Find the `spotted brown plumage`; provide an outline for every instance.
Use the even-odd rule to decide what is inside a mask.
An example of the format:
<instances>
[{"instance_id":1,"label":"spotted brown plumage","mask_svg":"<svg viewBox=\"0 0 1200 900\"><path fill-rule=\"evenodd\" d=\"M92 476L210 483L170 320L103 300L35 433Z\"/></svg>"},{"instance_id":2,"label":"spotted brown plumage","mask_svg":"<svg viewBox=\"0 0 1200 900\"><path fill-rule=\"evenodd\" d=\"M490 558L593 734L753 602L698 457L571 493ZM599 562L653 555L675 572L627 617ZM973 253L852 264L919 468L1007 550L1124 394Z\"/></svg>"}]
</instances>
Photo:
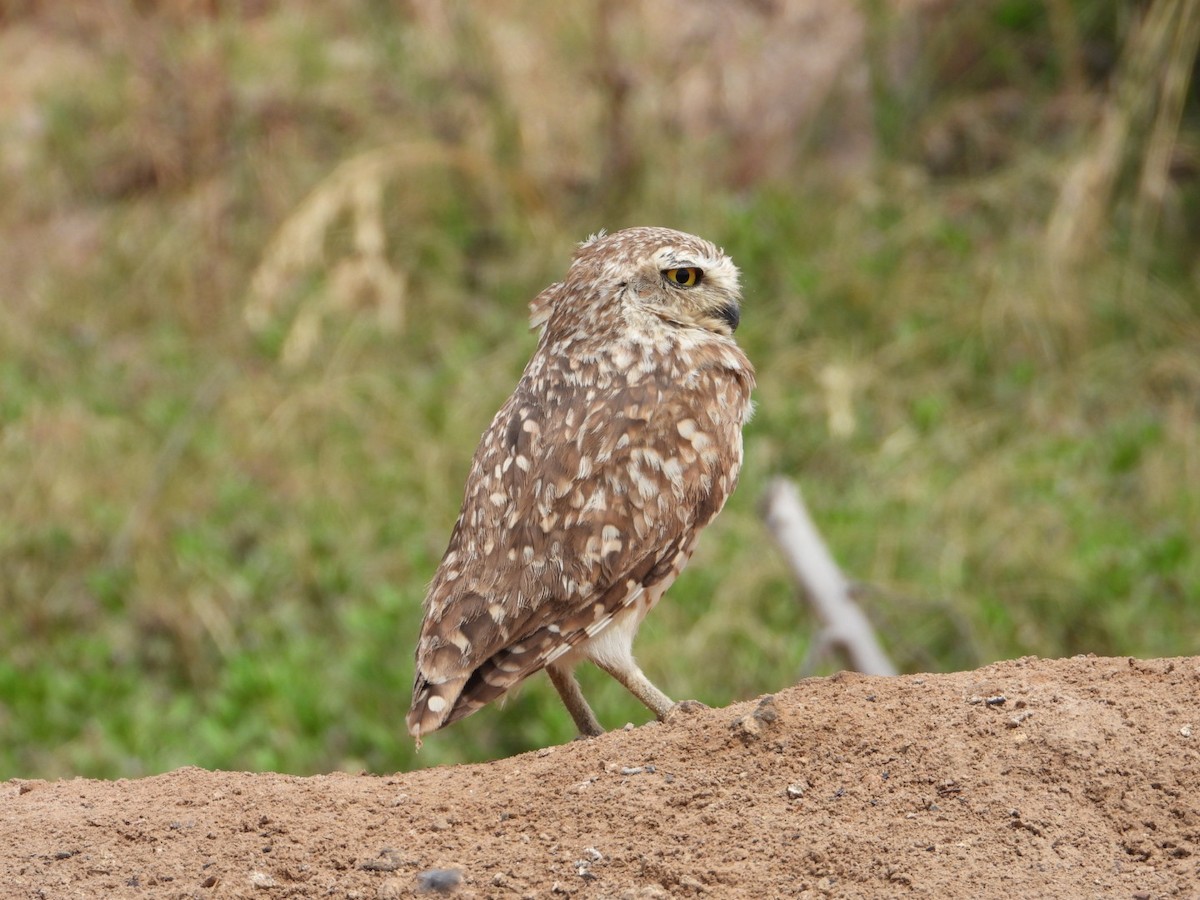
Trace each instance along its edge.
<instances>
[{"instance_id":1,"label":"spotted brown plumage","mask_svg":"<svg viewBox=\"0 0 1200 900\"><path fill-rule=\"evenodd\" d=\"M639 669L630 650L637 627L691 557L699 532L717 515L737 483L742 457L742 426L750 414L754 369L731 336L741 316L738 270L722 250L697 237L663 228L635 228L590 238L580 246L564 280L545 289L531 304L532 321L541 337L520 381L481 439L471 467L461 511L425 601L408 729L420 745L422 736L472 713L544 667L583 735L602 733L572 673L575 663L590 658L663 719L674 705Z\"/></svg>"}]
</instances>

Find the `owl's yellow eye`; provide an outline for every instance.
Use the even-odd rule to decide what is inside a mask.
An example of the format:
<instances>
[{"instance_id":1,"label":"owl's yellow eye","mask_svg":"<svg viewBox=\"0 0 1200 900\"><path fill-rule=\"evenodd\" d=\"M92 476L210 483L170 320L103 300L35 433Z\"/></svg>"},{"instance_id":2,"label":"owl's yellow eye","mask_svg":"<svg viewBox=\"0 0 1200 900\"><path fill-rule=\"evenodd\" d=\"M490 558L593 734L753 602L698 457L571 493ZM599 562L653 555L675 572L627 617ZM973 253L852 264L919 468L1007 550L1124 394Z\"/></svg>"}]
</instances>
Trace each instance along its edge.
<instances>
[{"instance_id":1,"label":"owl's yellow eye","mask_svg":"<svg viewBox=\"0 0 1200 900\"><path fill-rule=\"evenodd\" d=\"M700 283L703 276L703 270L696 267L686 267L663 270L663 274L666 279L673 284L684 287L691 287Z\"/></svg>"}]
</instances>

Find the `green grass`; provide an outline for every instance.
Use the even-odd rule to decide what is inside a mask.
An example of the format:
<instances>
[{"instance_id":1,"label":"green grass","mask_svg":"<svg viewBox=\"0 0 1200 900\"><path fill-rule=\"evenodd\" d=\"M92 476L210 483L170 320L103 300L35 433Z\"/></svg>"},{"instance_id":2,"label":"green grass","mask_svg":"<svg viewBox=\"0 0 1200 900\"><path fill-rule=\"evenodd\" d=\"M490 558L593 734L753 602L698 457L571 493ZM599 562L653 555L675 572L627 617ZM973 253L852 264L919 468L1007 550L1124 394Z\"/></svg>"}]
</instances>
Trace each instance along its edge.
<instances>
[{"instance_id":1,"label":"green grass","mask_svg":"<svg viewBox=\"0 0 1200 900\"><path fill-rule=\"evenodd\" d=\"M736 163L647 120L620 141L596 118L590 154L571 144L560 161L579 181L536 168L519 99L476 83L498 65L464 11L445 59L422 40L424 24L371 5L359 14L334 5L182 23L163 12L93 45L29 21L38 40L70 44L69 67L21 83L42 123L0 173L0 432L0 776L137 776L183 765L308 773L335 769L384 771L499 756L570 738L569 720L544 679L429 741L416 758L404 730L422 595L445 546L475 443L533 350L524 304L565 269L573 243L597 228L661 222L718 240L743 268L746 302L740 340L760 371L742 485L637 643L647 673L670 694L718 705L784 687L800 677L815 627L757 515L758 500L772 476L793 476L896 661L905 670L955 670L1022 654L1191 654L1200 624L1200 302L1193 257L1198 222L1194 185L1180 180L1151 257L1134 258L1123 175L1097 250L1077 269L1049 271L1044 233L1066 171L1091 145L1086 115L1043 134L1070 68L1038 4L1006 2L941 22L906 90L876 95L886 127L877 161L848 176L832 173L817 150L787 174L724 180ZM346 203L284 272L255 328L247 324L255 271L274 254L272 237L313 191L333 202L328 175L356 155L388 147L376 213ZM1000 84L1020 92L1029 113L1000 146L933 175L920 156L921 131ZM364 222L386 238L381 262L403 282L400 325L379 311L379 282L353 280ZM563 77L590 78L587 21L547 15L544 40L560 42ZM1130 25L1108 3L1075 3L1081 41L1116 54ZM585 670L585 690L611 726L649 717L612 679ZM640 159L635 186L604 182L606 153ZM1180 144L1196 140L1194 97L1184 113ZM964 83L959 49L985 45ZM714 135L736 157L739 140ZM4 107L0 128L22 120Z\"/></svg>"}]
</instances>

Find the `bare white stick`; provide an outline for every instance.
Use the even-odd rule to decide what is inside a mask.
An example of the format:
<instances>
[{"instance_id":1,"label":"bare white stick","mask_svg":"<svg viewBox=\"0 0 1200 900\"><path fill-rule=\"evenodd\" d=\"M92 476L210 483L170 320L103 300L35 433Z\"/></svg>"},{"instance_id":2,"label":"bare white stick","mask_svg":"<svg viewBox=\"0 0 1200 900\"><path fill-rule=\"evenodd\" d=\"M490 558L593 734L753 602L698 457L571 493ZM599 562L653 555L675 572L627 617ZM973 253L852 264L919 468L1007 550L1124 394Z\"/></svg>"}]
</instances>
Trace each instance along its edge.
<instances>
[{"instance_id":1,"label":"bare white stick","mask_svg":"<svg viewBox=\"0 0 1200 900\"><path fill-rule=\"evenodd\" d=\"M850 596L849 585L822 539L803 502L799 488L787 478L777 478L768 486L763 505L763 516L823 628L818 640L823 646L841 649L854 670L873 675L894 675L898 672L879 643L867 617Z\"/></svg>"}]
</instances>

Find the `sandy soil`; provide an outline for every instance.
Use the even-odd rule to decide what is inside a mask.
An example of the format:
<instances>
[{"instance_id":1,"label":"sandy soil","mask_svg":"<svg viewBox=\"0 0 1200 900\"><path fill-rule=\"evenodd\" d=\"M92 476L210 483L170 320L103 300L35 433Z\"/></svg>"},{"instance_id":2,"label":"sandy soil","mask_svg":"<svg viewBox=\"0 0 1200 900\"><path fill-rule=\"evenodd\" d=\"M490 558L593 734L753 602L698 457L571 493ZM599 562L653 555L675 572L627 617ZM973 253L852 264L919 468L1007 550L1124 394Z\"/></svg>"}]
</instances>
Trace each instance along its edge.
<instances>
[{"instance_id":1,"label":"sandy soil","mask_svg":"<svg viewBox=\"0 0 1200 900\"><path fill-rule=\"evenodd\" d=\"M882 679L849 674L805 681L774 696L482 765L383 776L339 774L310 778L188 769L132 781L0 782L0 897L385 898L444 892L460 897L1001 897L1200 897L1200 657L1149 661L1082 657L1066 660L1021 659L963 673Z\"/></svg>"}]
</instances>

